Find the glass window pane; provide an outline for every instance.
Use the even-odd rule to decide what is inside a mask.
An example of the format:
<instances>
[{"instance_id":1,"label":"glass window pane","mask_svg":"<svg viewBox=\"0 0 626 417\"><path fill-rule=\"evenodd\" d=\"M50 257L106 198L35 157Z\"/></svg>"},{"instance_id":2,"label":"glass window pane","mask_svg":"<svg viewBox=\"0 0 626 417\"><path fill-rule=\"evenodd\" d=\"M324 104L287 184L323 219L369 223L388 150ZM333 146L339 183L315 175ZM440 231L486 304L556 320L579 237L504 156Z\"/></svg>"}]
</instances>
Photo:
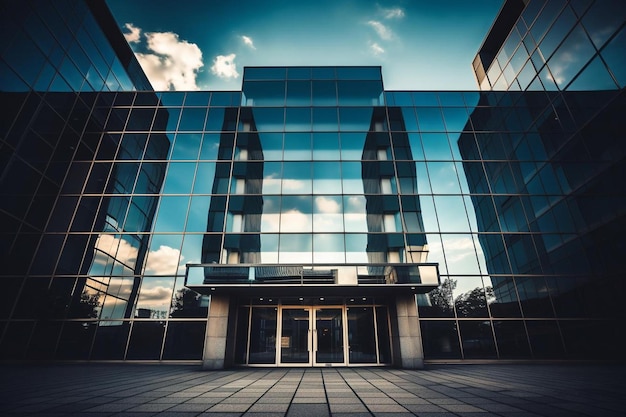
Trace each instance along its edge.
<instances>
[{"instance_id":1,"label":"glass window pane","mask_svg":"<svg viewBox=\"0 0 626 417\"><path fill-rule=\"evenodd\" d=\"M174 284L174 277L158 277L160 278L145 277L142 282L137 303L135 310L134 317L139 318L154 319L158 319L162 320L167 318L171 301Z\"/></svg>"},{"instance_id":2,"label":"glass window pane","mask_svg":"<svg viewBox=\"0 0 626 417\"><path fill-rule=\"evenodd\" d=\"M307 80L311 78L311 68L307 67L291 67L287 68L287 78L293 80L295 79L300 80Z\"/></svg>"},{"instance_id":3,"label":"glass window pane","mask_svg":"<svg viewBox=\"0 0 626 417\"><path fill-rule=\"evenodd\" d=\"M377 363L376 352L376 342L371 333L374 326L374 316L372 307L350 307L347 312L348 316L348 339L350 343L349 359L350 363Z\"/></svg>"},{"instance_id":4,"label":"glass window pane","mask_svg":"<svg viewBox=\"0 0 626 417\"><path fill-rule=\"evenodd\" d=\"M449 161L453 160L447 135L441 133L422 133L421 136L424 149L424 153L427 160L434 161L438 160Z\"/></svg>"},{"instance_id":5,"label":"glass window pane","mask_svg":"<svg viewBox=\"0 0 626 417\"><path fill-rule=\"evenodd\" d=\"M263 176L262 194L281 194L282 170L282 163L278 162L267 162L263 164L264 171Z\"/></svg>"},{"instance_id":6,"label":"glass window pane","mask_svg":"<svg viewBox=\"0 0 626 417\"><path fill-rule=\"evenodd\" d=\"M279 82L252 82L246 81L243 85L243 92L246 99L245 106L282 106L285 102L285 83L281 81Z\"/></svg>"},{"instance_id":7,"label":"glass window pane","mask_svg":"<svg viewBox=\"0 0 626 417\"><path fill-rule=\"evenodd\" d=\"M182 235L153 235L150 248L144 268L144 273L148 275L173 275L178 273L179 269L180 253L180 249L182 241Z\"/></svg>"},{"instance_id":8,"label":"glass window pane","mask_svg":"<svg viewBox=\"0 0 626 417\"><path fill-rule=\"evenodd\" d=\"M179 131L200 131L204 130L207 108L193 108L185 107L183 109L181 117L178 128Z\"/></svg>"},{"instance_id":9,"label":"glass window pane","mask_svg":"<svg viewBox=\"0 0 626 417\"><path fill-rule=\"evenodd\" d=\"M374 106L379 105L379 99L382 93L382 83L379 81L338 81L337 84L339 106Z\"/></svg>"},{"instance_id":10,"label":"glass window pane","mask_svg":"<svg viewBox=\"0 0 626 417\"><path fill-rule=\"evenodd\" d=\"M620 31L620 33L602 50L602 56L605 60L608 66L622 89L626 84L626 57L623 52L626 41L626 27Z\"/></svg>"},{"instance_id":11,"label":"glass window pane","mask_svg":"<svg viewBox=\"0 0 626 417\"><path fill-rule=\"evenodd\" d=\"M338 160L340 156L339 137L337 133L313 133L312 139L313 143L313 160ZM314 117L315 115L315 109L314 110Z\"/></svg>"},{"instance_id":12,"label":"glass window pane","mask_svg":"<svg viewBox=\"0 0 626 417\"><path fill-rule=\"evenodd\" d=\"M285 79L286 73L286 68L282 67L245 67L244 78L250 80L268 80Z\"/></svg>"},{"instance_id":13,"label":"glass window pane","mask_svg":"<svg viewBox=\"0 0 626 417\"><path fill-rule=\"evenodd\" d=\"M83 360L88 359L97 326L95 321L69 321L64 324L57 349L56 355L56 359L60 359ZM18 323L12 322L11 326L20 326L18 337L10 338L12 327L8 328L4 337L15 340L24 335L30 334L30 329L25 329L24 325L29 326L33 326L29 323Z\"/></svg>"},{"instance_id":14,"label":"glass window pane","mask_svg":"<svg viewBox=\"0 0 626 417\"><path fill-rule=\"evenodd\" d=\"M341 165L342 182L343 194L364 194L364 181L362 175L362 164L359 162L342 162Z\"/></svg>"},{"instance_id":15,"label":"glass window pane","mask_svg":"<svg viewBox=\"0 0 626 417\"><path fill-rule=\"evenodd\" d=\"M296 264L300 263L304 264L308 264L312 263L312 234L283 234L280 236L279 247L279 263Z\"/></svg>"},{"instance_id":16,"label":"glass window pane","mask_svg":"<svg viewBox=\"0 0 626 417\"><path fill-rule=\"evenodd\" d=\"M494 321L493 324L495 332L499 355L501 359L530 358L530 351L525 328L522 321Z\"/></svg>"},{"instance_id":17,"label":"glass window pane","mask_svg":"<svg viewBox=\"0 0 626 417\"><path fill-rule=\"evenodd\" d=\"M316 67L312 68L312 78L318 80L334 79L335 77L335 68L331 67Z\"/></svg>"},{"instance_id":18,"label":"glass window pane","mask_svg":"<svg viewBox=\"0 0 626 417\"><path fill-rule=\"evenodd\" d=\"M322 195L314 197L313 216L313 232L343 232L344 228L343 224L342 203L342 197L338 196L320 196Z\"/></svg>"},{"instance_id":19,"label":"glass window pane","mask_svg":"<svg viewBox=\"0 0 626 417\"><path fill-rule=\"evenodd\" d=\"M283 166L282 189L282 194L311 194L312 190L311 171L311 162L285 162Z\"/></svg>"},{"instance_id":20,"label":"glass window pane","mask_svg":"<svg viewBox=\"0 0 626 417\"><path fill-rule=\"evenodd\" d=\"M550 320L527 320L526 324L534 358L558 358L563 357L564 352L562 340L556 321Z\"/></svg>"},{"instance_id":21,"label":"glass window pane","mask_svg":"<svg viewBox=\"0 0 626 417\"><path fill-rule=\"evenodd\" d=\"M485 290L483 287L483 283L480 277L459 277L455 278L456 286L453 292L454 301L457 317L461 318L482 317L489 317L487 306L487 300L485 294Z\"/></svg>"},{"instance_id":22,"label":"glass window pane","mask_svg":"<svg viewBox=\"0 0 626 417\"><path fill-rule=\"evenodd\" d=\"M260 140L263 157L264 161L278 161L282 160L283 150L283 133L259 133L258 136Z\"/></svg>"},{"instance_id":23,"label":"glass window pane","mask_svg":"<svg viewBox=\"0 0 626 417\"><path fill-rule=\"evenodd\" d=\"M311 130L311 108L308 107L304 108L291 108L286 108L285 123L285 131L307 131L307 132Z\"/></svg>"},{"instance_id":24,"label":"glass window pane","mask_svg":"<svg viewBox=\"0 0 626 417\"><path fill-rule=\"evenodd\" d=\"M340 168L341 166L339 162L313 162L313 194L341 194L342 190L341 183L341 173Z\"/></svg>"},{"instance_id":25,"label":"glass window pane","mask_svg":"<svg viewBox=\"0 0 626 417\"><path fill-rule=\"evenodd\" d=\"M160 359L161 349L165 327L165 321L145 322L134 321L133 325L126 359L133 360L156 360Z\"/></svg>"},{"instance_id":26,"label":"glass window pane","mask_svg":"<svg viewBox=\"0 0 626 417\"><path fill-rule=\"evenodd\" d=\"M332 131L336 131L339 129L337 107L312 107L312 120L313 124L312 128L314 132Z\"/></svg>"},{"instance_id":27,"label":"glass window pane","mask_svg":"<svg viewBox=\"0 0 626 417\"><path fill-rule=\"evenodd\" d=\"M210 194L212 191L215 178L215 163L200 163L197 165L196 178L194 184L193 190L194 194Z\"/></svg>"},{"instance_id":28,"label":"glass window pane","mask_svg":"<svg viewBox=\"0 0 626 417\"><path fill-rule=\"evenodd\" d=\"M273 308L254 307L252 310L252 317L250 327L250 334L249 357L248 363L253 364L272 364L276 363L276 343L277 321L277 310Z\"/></svg>"},{"instance_id":29,"label":"glass window pane","mask_svg":"<svg viewBox=\"0 0 626 417\"><path fill-rule=\"evenodd\" d=\"M548 65L551 71L555 81L560 88L564 88L590 59L596 51L581 27L577 26L569 35L563 43L549 60Z\"/></svg>"},{"instance_id":30,"label":"glass window pane","mask_svg":"<svg viewBox=\"0 0 626 417\"><path fill-rule=\"evenodd\" d=\"M202 322L184 322L170 321L168 324L163 355L163 360L198 360L202 359L205 338L206 324Z\"/></svg>"},{"instance_id":31,"label":"glass window pane","mask_svg":"<svg viewBox=\"0 0 626 417\"><path fill-rule=\"evenodd\" d=\"M311 160L311 134L307 132L308 133L286 133L284 139L284 160Z\"/></svg>"},{"instance_id":32,"label":"glass window pane","mask_svg":"<svg viewBox=\"0 0 626 417\"><path fill-rule=\"evenodd\" d=\"M205 130L210 131L230 131L234 130L235 125L234 121L226 118L227 112L226 114L225 109L221 108L212 107L209 111L206 124ZM235 113L232 111L228 112L228 116L232 117Z\"/></svg>"},{"instance_id":33,"label":"glass window pane","mask_svg":"<svg viewBox=\"0 0 626 417\"><path fill-rule=\"evenodd\" d=\"M312 81L312 106L337 106L336 87L336 81Z\"/></svg>"},{"instance_id":34,"label":"glass window pane","mask_svg":"<svg viewBox=\"0 0 626 417\"><path fill-rule=\"evenodd\" d=\"M381 80L381 71L379 67L336 67L337 74L337 78L343 80Z\"/></svg>"},{"instance_id":35,"label":"glass window pane","mask_svg":"<svg viewBox=\"0 0 626 417\"><path fill-rule=\"evenodd\" d=\"M184 97L184 92L162 92L160 94L161 104L165 106L182 106L183 101Z\"/></svg>"},{"instance_id":36,"label":"glass window pane","mask_svg":"<svg viewBox=\"0 0 626 417\"><path fill-rule=\"evenodd\" d=\"M285 196L282 198L280 224L280 232L312 232L312 201L311 196Z\"/></svg>"},{"instance_id":37,"label":"glass window pane","mask_svg":"<svg viewBox=\"0 0 626 417\"><path fill-rule=\"evenodd\" d=\"M368 256L367 249L368 241L367 234L364 233L360 234L345 234L346 256L346 262L351 263L366 263L370 262Z\"/></svg>"},{"instance_id":38,"label":"glass window pane","mask_svg":"<svg viewBox=\"0 0 626 417\"><path fill-rule=\"evenodd\" d=\"M607 90L616 89L616 85L615 82L609 73L600 56L596 56L594 59L574 81L568 88L569 91L580 91L603 90Z\"/></svg>"},{"instance_id":39,"label":"glass window pane","mask_svg":"<svg viewBox=\"0 0 626 417\"><path fill-rule=\"evenodd\" d=\"M544 277L516 277L515 281L524 314L527 317L553 317L554 315L548 294Z\"/></svg>"},{"instance_id":40,"label":"glass window pane","mask_svg":"<svg viewBox=\"0 0 626 417\"><path fill-rule=\"evenodd\" d=\"M200 134L177 134L176 139L172 153L170 159L173 160L194 160L198 158L198 154L200 146L202 135Z\"/></svg>"},{"instance_id":41,"label":"glass window pane","mask_svg":"<svg viewBox=\"0 0 626 417\"><path fill-rule=\"evenodd\" d=\"M419 126L421 131L444 131L446 130L444 126L441 112L441 108L417 107L416 109Z\"/></svg>"},{"instance_id":42,"label":"glass window pane","mask_svg":"<svg viewBox=\"0 0 626 417\"><path fill-rule=\"evenodd\" d=\"M278 132L283 131L284 123L284 108L255 108L253 110L253 116L257 131L262 132Z\"/></svg>"},{"instance_id":43,"label":"glass window pane","mask_svg":"<svg viewBox=\"0 0 626 417\"><path fill-rule=\"evenodd\" d=\"M279 246L278 247L279 238L278 240L279 234L261 234L261 263L278 263L278 252Z\"/></svg>"},{"instance_id":44,"label":"glass window pane","mask_svg":"<svg viewBox=\"0 0 626 417\"><path fill-rule=\"evenodd\" d=\"M444 118L446 126L447 132L454 132L466 130L471 130L471 126L468 124L469 120L469 116L465 108L443 108Z\"/></svg>"},{"instance_id":45,"label":"glass window pane","mask_svg":"<svg viewBox=\"0 0 626 417\"><path fill-rule=\"evenodd\" d=\"M279 196L271 196L263 195L263 211L261 215L261 232L279 232L280 211L280 207L281 199Z\"/></svg>"},{"instance_id":46,"label":"glass window pane","mask_svg":"<svg viewBox=\"0 0 626 417\"><path fill-rule=\"evenodd\" d=\"M186 94L185 103L184 105L187 107L190 106L196 106L207 107L209 103L210 96L210 92L197 92L189 92Z\"/></svg>"},{"instance_id":47,"label":"glass window pane","mask_svg":"<svg viewBox=\"0 0 626 417\"><path fill-rule=\"evenodd\" d=\"M317 263L344 263L345 261L344 234L331 234L317 233L313 235L313 247L315 248L314 253L313 261Z\"/></svg>"},{"instance_id":48,"label":"glass window pane","mask_svg":"<svg viewBox=\"0 0 626 417\"><path fill-rule=\"evenodd\" d=\"M624 18L626 11L626 5L622 2L610 2L596 1L583 17L583 23L593 42L598 50L602 48L607 39L623 24Z\"/></svg>"},{"instance_id":49,"label":"glass window pane","mask_svg":"<svg viewBox=\"0 0 626 417\"><path fill-rule=\"evenodd\" d=\"M364 146L366 137L366 133L341 133L340 137L341 151L341 160L350 160L361 161L364 150Z\"/></svg>"},{"instance_id":50,"label":"glass window pane","mask_svg":"<svg viewBox=\"0 0 626 417\"><path fill-rule=\"evenodd\" d=\"M181 163L174 162L169 164L163 189L163 194L181 194L190 193L195 174L196 167L196 163L180 162Z\"/></svg>"},{"instance_id":51,"label":"glass window pane","mask_svg":"<svg viewBox=\"0 0 626 417\"><path fill-rule=\"evenodd\" d=\"M346 232L367 232L368 230L366 216L367 218L366 204L366 200L364 196L358 195L354 195L352 196L344 196L343 208L345 225Z\"/></svg>"},{"instance_id":52,"label":"glass window pane","mask_svg":"<svg viewBox=\"0 0 626 417\"><path fill-rule=\"evenodd\" d=\"M456 287L456 280L446 277L447 278L442 277L440 286L426 294L419 294L417 298L418 302L418 308L420 317L454 317L453 302L453 292ZM423 335L423 340L425 340L425 336Z\"/></svg>"},{"instance_id":53,"label":"glass window pane","mask_svg":"<svg viewBox=\"0 0 626 417\"><path fill-rule=\"evenodd\" d=\"M440 359L449 358L460 359L461 357L456 321L426 321L422 320L420 323L421 327L422 338L424 345L424 355L425 359Z\"/></svg>"},{"instance_id":54,"label":"glass window pane","mask_svg":"<svg viewBox=\"0 0 626 417\"><path fill-rule=\"evenodd\" d=\"M340 131L369 131L372 123L372 118L373 112L372 108L364 107L359 108L339 107ZM344 145L342 140L342 147ZM361 152L363 149L361 146Z\"/></svg>"},{"instance_id":55,"label":"glass window pane","mask_svg":"<svg viewBox=\"0 0 626 417\"><path fill-rule=\"evenodd\" d=\"M468 359L473 358L496 358L496 353L492 330L490 321L463 321L459 320L460 333L464 357Z\"/></svg>"},{"instance_id":56,"label":"glass window pane","mask_svg":"<svg viewBox=\"0 0 626 417\"><path fill-rule=\"evenodd\" d=\"M91 355L91 360L122 360L124 357L130 326L130 322L116 322L116 325L98 326L96 337Z\"/></svg>"},{"instance_id":57,"label":"glass window pane","mask_svg":"<svg viewBox=\"0 0 626 417\"><path fill-rule=\"evenodd\" d=\"M208 314L208 310L209 300L208 296L203 296L189 289L184 286L184 277L180 276L177 279L174 289L174 293L170 310L170 317L173 318L195 317L200 318L206 318Z\"/></svg>"},{"instance_id":58,"label":"glass window pane","mask_svg":"<svg viewBox=\"0 0 626 417\"><path fill-rule=\"evenodd\" d=\"M287 89L286 106L309 106L311 103L311 81L287 81Z\"/></svg>"}]
</instances>

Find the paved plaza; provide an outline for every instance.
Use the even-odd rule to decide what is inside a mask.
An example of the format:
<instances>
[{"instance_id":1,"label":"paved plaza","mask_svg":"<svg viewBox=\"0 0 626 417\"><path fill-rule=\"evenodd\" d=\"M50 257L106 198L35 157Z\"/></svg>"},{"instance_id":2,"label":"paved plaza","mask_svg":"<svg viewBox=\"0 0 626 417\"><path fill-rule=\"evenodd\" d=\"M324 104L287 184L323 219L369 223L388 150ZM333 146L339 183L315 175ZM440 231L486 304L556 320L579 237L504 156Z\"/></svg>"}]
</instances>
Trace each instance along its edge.
<instances>
[{"instance_id":1,"label":"paved plaza","mask_svg":"<svg viewBox=\"0 0 626 417\"><path fill-rule=\"evenodd\" d=\"M428 417L469 416L473 417L492 416L511 417L556 416L570 417L583 416L609 417L626 415L626 365L547 364L428 365L425 370L406 370L382 368L249 368L207 372L194 365L78 364L0 365L0 416L54 416L187 417L203 416L224 417L298 417L303 416L322 417L409 416Z\"/></svg>"}]
</instances>

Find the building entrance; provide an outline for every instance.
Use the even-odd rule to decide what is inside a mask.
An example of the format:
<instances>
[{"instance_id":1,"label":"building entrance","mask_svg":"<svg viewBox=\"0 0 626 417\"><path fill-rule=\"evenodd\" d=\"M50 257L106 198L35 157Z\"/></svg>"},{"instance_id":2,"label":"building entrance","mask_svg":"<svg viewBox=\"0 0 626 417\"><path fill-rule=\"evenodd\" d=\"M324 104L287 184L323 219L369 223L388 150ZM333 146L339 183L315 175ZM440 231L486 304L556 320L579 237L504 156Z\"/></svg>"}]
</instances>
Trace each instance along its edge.
<instances>
[{"instance_id":1,"label":"building entrance","mask_svg":"<svg viewBox=\"0 0 626 417\"><path fill-rule=\"evenodd\" d=\"M273 307L263 306L241 306L238 311L238 334L236 351L237 363L251 365L302 366L340 366L369 364L374 365L382 365L391 363L391 353L388 310L386 306L366 305L351 306L347 305L316 305L304 306L278 305ZM247 340L247 346L241 343Z\"/></svg>"},{"instance_id":2,"label":"building entrance","mask_svg":"<svg viewBox=\"0 0 626 417\"><path fill-rule=\"evenodd\" d=\"M282 307L281 311L279 347L280 351L280 364L289 365L293 364L330 366L346 364L344 325L345 320L344 315L345 311L344 307L327 307L321 308L313 307L297 308Z\"/></svg>"}]
</instances>

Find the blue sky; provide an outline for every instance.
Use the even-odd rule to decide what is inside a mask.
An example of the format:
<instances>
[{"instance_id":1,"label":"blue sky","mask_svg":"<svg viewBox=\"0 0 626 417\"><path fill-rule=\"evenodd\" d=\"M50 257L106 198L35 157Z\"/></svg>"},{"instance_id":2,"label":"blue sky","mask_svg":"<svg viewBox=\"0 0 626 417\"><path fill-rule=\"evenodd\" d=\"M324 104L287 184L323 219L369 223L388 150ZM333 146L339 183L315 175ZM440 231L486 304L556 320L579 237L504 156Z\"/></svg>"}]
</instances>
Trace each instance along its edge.
<instances>
[{"instance_id":1,"label":"blue sky","mask_svg":"<svg viewBox=\"0 0 626 417\"><path fill-rule=\"evenodd\" d=\"M313 1L283 0L107 0L108 5L156 90L240 90L244 66L333 65L382 65L385 89L442 90L476 90L477 86L472 73L471 63L502 4L502 0L382 0L378 2L362 0L317 0Z\"/></svg>"}]
</instances>

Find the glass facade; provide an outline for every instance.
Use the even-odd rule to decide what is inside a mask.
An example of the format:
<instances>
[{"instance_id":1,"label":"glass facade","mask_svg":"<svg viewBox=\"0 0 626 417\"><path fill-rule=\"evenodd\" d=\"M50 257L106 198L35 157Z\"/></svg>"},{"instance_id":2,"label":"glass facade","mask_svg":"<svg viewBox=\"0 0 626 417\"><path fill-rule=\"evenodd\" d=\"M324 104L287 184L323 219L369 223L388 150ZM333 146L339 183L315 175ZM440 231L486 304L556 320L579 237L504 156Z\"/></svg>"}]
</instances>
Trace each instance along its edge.
<instances>
[{"instance_id":1,"label":"glass facade","mask_svg":"<svg viewBox=\"0 0 626 417\"><path fill-rule=\"evenodd\" d=\"M109 30L101 4L76 1L54 3L33 1L1 6L16 34L2 40L0 143L0 248L1 254L0 357L7 359L201 361L212 336L212 302L218 294L229 293L227 358L239 365L395 365L401 314L393 299L400 292L415 297L425 360L522 359L593 359L618 357L625 316L622 309L626 191L623 182L626 150L623 83L624 17L606 33L597 30L597 22L611 10L609 2L526 2L519 8L506 1L500 16L518 10L498 49L484 42L480 65L486 64L486 46L496 51L481 91L385 91L380 67L246 67L241 92L151 92ZM569 69L558 72L565 51L584 37L586 46ZM525 85L541 82L539 89L520 86L534 55L547 57ZM541 75L564 78L548 88ZM54 28L53 37L36 35L44 29ZM537 40L531 50L526 43L529 36ZM602 69L612 82L595 75ZM515 58L523 47L527 57Z\"/></svg>"},{"instance_id":2,"label":"glass facade","mask_svg":"<svg viewBox=\"0 0 626 417\"><path fill-rule=\"evenodd\" d=\"M566 91L611 90L624 88L626 84L625 60L622 48L626 34L624 19L626 4L618 0L595 1L537 0L506 0L490 35L483 44L474 62L474 68L481 90L536 91Z\"/></svg>"}]
</instances>

